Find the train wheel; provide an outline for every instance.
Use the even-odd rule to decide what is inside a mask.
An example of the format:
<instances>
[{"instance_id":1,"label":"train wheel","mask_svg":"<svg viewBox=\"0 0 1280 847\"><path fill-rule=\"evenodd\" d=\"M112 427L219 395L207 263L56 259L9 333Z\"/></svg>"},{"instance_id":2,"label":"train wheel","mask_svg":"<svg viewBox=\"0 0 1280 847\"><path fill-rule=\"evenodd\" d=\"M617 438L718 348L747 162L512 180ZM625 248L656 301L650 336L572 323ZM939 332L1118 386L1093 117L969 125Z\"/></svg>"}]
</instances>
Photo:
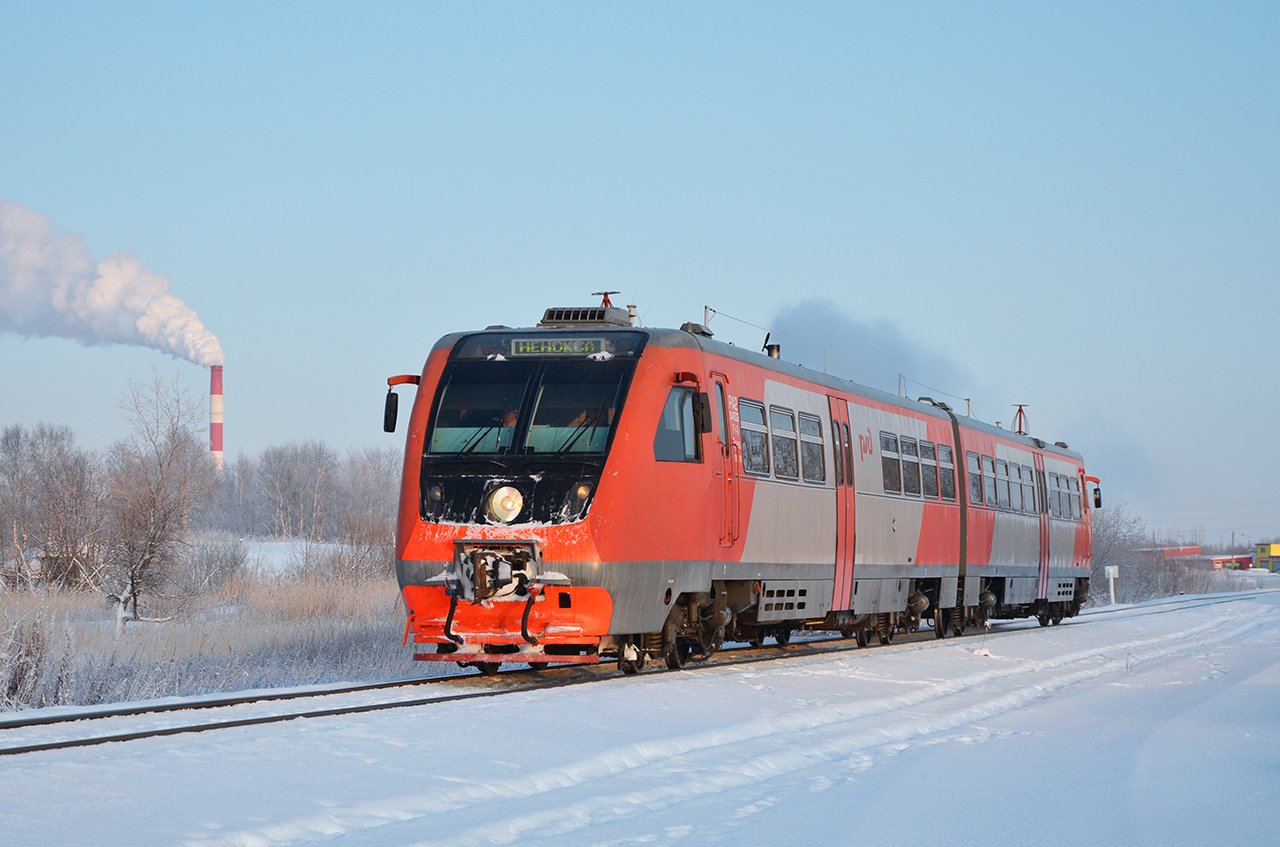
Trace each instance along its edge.
<instances>
[{"instance_id":1,"label":"train wheel","mask_svg":"<svg viewBox=\"0 0 1280 847\"><path fill-rule=\"evenodd\" d=\"M478 669L482 675L490 676L497 674L501 663L495 662L477 662L472 664L472 666Z\"/></svg>"},{"instance_id":2,"label":"train wheel","mask_svg":"<svg viewBox=\"0 0 1280 847\"><path fill-rule=\"evenodd\" d=\"M756 648L762 647L764 642L762 637L757 635L749 639L748 643L751 647Z\"/></svg>"},{"instance_id":3,"label":"train wheel","mask_svg":"<svg viewBox=\"0 0 1280 847\"><path fill-rule=\"evenodd\" d=\"M934 629L935 637L940 639L946 637L947 632L950 628L951 617L952 615L951 610L935 610L934 615Z\"/></svg>"},{"instance_id":4,"label":"train wheel","mask_svg":"<svg viewBox=\"0 0 1280 847\"><path fill-rule=\"evenodd\" d=\"M870 630L864 629L859 629L857 632L857 643L860 648L864 648L870 646L871 640L871 634Z\"/></svg>"},{"instance_id":5,"label":"train wheel","mask_svg":"<svg viewBox=\"0 0 1280 847\"><path fill-rule=\"evenodd\" d=\"M840 629L841 636L846 639L852 638L855 634L855 630L849 627L845 627Z\"/></svg>"},{"instance_id":6,"label":"train wheel","mask_svg":"<svg viewBox=\"0 0 1280 847\"><path fill-rule=\"evenodd\" d=\"M877 627L877 633L880 644L886 646L892 643L896 623L892 613L882 613L878 616Z\"/></svg>"},{"instance_id":7,"label":"train wheel","mask_svg":"<svg viewBox=\"0 0 1280 847\"><path fill-rule=\"evenodd\" d=\"M1063 618L1063 614L1060 610L1056 610L1050 614L1050 620L1051 624L1055 626L1060 624Z\"/></svg>"},{"instance_id":8,"label":"train wheel","mask_svg":"<svg viewBox=\"0 0 1280 847\"><path fill-rule=\"evenodd\" d=\"M780 646L785 646L790 643L792 635L792 630L788 628L780 628L774 632L774 636L775 642Z\"/></svg>"},{"instance_id":9,"label":"train wheel","mask_svg":"<svg viewBox=\"0 0 1280 847\"><path fill-rule=\"evenodd\" d=\"M664 657L668 668L672 670L678 670L683 668L686 664L689 658L691 651L688 643L681 639L676 638L672 640L668 646Z\"/></svg>"},{"instance_id":10,"label":"train wheel","mask_svg":"<svg viewBox=\"0 0 1280 847\"><path fill-rule=\"evenodd\" d=\"M964 635L965 629L965 616L962 614L953 614L952 616L953 620L952 631L955 636L959 637Z\"/></svg>"},{"instance_id":11,"label":"train wheel","mask_svg":"<svg viewBox=\"0 0 1280 847\"><path fill-rule=\"evenodd\" d=\"M1041 613L1037 615L1037 620L1040 626L1045 627L1049 626L1050 620L1050 616L1046 613Z\"/></svg>"},{"instance_id":12,"label":"train wheel","mask_svg":"<svg viewBox=\"0 0 1280 847\"><path fill-rule=\"evenodd\" d=\"M636 660L627 659L620 656L618 660L618 667L624 675L633 675L637 674L643 669L645 656L641 652L639 656Z\"/></svg>"},{"instance_id":13,"label":"train wheel","mask_svg":"<svg viewBox=\"0 0 1280 847\"><path fill-rule=\"evenodd\" d=\"M636 638L629 637L620 643L617 664L624 675L633 675L638 673L643 669L646 659L646 653L640 645L636 643Z\"/></svg>"}]
</instances>

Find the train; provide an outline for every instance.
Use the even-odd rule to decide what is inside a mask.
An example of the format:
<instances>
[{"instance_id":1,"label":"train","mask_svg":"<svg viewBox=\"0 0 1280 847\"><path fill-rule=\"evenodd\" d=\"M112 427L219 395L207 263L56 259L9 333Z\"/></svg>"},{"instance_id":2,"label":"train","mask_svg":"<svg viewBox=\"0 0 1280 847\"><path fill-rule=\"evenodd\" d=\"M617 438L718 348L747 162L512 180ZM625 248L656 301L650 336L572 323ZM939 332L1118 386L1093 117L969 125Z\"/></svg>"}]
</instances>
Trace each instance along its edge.
<instances>
[{"instance_id":1,"label":"train","mask_svg":"<svg viewBox=\"0 0 1280 847\"><path fill-rule=\"evenodd\" d=\"M995 620L1035 617L1043 627L1077 615L1089 592L1092 510L1102 506L1099 482L1070 447L962 416L940 400L905 398L783 361L776 344L759 353L715 340L706 325L689 322L677 329L637 327L633 310L614 306L606 293L600 307L550 307L533 328L496 327L446 335L430 352L420 373L389 377L383 430L396 431L399 386L417 386L408 418L395 538L396 572L406 615L404 642L422 662L454 662L489 674L516 662L534 667L615 660L623 674L637 673L649 662L675 669L711 656L726 642L787 644L797 632L835 632L864 646L930 627L940 639Z\"/></svg>"}]
</instances>

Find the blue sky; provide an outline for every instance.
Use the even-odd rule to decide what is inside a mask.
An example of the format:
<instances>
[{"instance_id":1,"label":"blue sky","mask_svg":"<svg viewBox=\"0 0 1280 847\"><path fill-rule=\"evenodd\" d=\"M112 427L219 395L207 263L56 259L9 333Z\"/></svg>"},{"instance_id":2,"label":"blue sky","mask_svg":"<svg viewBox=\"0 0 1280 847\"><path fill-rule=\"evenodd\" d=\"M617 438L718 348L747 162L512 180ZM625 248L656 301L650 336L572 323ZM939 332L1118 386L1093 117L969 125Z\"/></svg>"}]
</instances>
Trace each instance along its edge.
<instances>
[{"instance_id":1,"label":"blue sky","mask_svg":"<svg viewBox=\"0 0 1280 847\"><path fill-rule=\"evenodd\" d=\"M878 363L845 361L846 376L893 391L895 363L913 379L973 400L975 415L1008 423L1014 402L1027 402L1033 432L1075 446L1104 481L1108 504L1127 503L1157 529L1256 539L1280 535L1280 449L1271 433L1280 414L1280 371L1274 338L1280 295L1280 50L1280 8L1272 4L531 4L221 4L214 6L49 3L0 7L0 197L48 216L56 229L84 236L93 260L124 249L164 276L226 349L227 452L316 437L339 447L388 444L378 425L386 375L416 370L438 335L494 323L531 324L546 306L591 302L590 291L619 288L651 326L701 319L704 305L778 331L784 354L839 347L850 332L871 336L885 347ZM89 445L104 445L125 432L115 405L129 379L147 380L154 365L203 391L207 374L150 349L0 335L0 423L65 422ZM757 347L762 333L718 315L717 337Z\"/></svg>"}]
</instances>

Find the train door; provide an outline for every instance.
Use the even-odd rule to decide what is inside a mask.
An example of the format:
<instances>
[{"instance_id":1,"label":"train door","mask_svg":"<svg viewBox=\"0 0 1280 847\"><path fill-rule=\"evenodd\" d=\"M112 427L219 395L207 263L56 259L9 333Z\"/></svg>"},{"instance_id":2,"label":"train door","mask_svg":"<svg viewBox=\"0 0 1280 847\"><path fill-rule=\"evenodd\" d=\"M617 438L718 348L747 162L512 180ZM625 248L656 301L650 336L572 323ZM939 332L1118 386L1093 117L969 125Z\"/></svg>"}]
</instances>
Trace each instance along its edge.
<instances>
[{"instance_id":1,"label":"train door","mask_svg":"<svg viewBox=\"0 0 1280 847\"><path fill-rule=\"evenodd\" d=\"M722 547L733 547L739 536L739 496L738 463L740 451L730 423L737 417L736 406L731 409L728 391L728 377L722 373L711 372L714 383L714 403L719 432L717 454L713 459L713 470L723 481L722 515L720 542Z\"/></svg>"},{"instance_id":2,"label":"train door","mask_svg":"<svg viewBox=\"0 0 1280 847\"><path fill-rule=\"evenodd\" d=\"M854 509L853 466L847 403L841 398L829 397L836 487L836 521L837 533L834 586L832 611L844 611L850 608L853 573L854 534L855 530Z\"/></svg>"},{"instance_id":3,"label":"train door","mask_svg":"<svg viewBox=\"0 0 1280 847\"><path fill-rule=\"evenodd\" d=\"M1046 477L1044 469L1043 456L1036 454L1035 459L1036 491L1038 499L1040 536L1039 555L1039 574L1037 594L1037 599L1047 599L1048 587L1048 573L1050 557L1050 516L1048 507Z\"/></svg>"}]
</instances>

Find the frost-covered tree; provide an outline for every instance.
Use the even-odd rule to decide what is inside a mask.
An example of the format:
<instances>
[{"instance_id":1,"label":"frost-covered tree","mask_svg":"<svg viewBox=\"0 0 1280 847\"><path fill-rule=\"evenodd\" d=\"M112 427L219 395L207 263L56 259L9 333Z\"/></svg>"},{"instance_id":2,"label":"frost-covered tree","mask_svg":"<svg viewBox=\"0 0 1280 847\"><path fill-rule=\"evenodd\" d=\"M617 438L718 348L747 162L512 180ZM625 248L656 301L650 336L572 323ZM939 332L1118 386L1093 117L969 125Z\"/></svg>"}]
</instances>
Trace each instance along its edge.
<instances>
[{"instance_id":1,"label":"frost-covered tree","mask_svg":"<svg viewBox=\"0 0 1280 847\"><path fill-rule=\"evenodd\" d=\"M157 376L149 387L131 384L120 406L132 430L130 437L114 444L108 455L108 494L105 511L105 546L102 562L92 581L116 607L117 630L122 630L128 621L159 620L141 615L141 597L161 591L170 570L180 558L192 513L214 489L216 473L205 445L196 433L202 418L202 406L174 380L166 382Z\"/></svg>"},{"instance_id":2,"label":"frost-covered tree","mask_svg":"<svg viewBox=\"0 0 1280 847\"><path fill-rule=\"evenodd\" d=\"M100 458L93 452L76 447L72 429L41 424L29 430L19 425L7 426L0 435L0 518L3 522L4 540L0 581L11 587L34 585L80 586L96 566L101 541L103 480Z\"/></svg>"}]
</instances>

